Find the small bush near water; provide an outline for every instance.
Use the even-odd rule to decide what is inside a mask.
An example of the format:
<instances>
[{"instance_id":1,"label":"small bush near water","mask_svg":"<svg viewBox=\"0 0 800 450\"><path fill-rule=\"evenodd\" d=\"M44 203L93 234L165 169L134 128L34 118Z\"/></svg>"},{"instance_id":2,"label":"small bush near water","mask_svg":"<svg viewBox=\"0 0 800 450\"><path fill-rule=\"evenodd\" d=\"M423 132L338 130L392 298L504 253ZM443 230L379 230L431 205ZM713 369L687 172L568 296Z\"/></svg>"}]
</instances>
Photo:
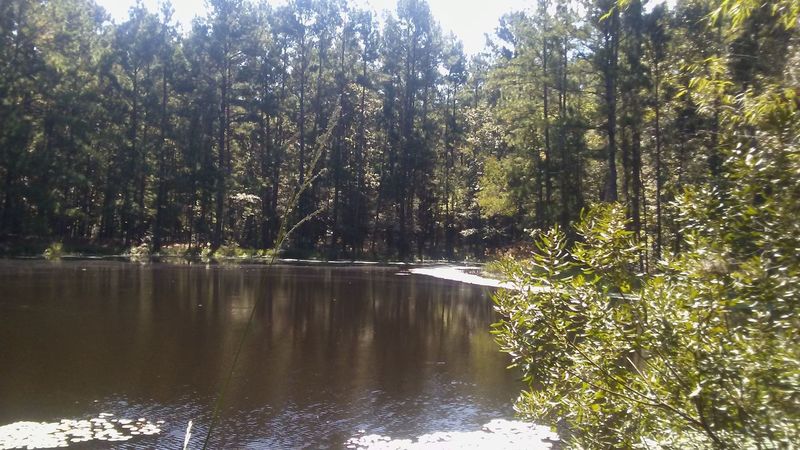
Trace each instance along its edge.
<instances>
[{"instance_id":1,"label":"small bush near water","mask_svg":"<svg viewBox=\"0 0 800 450\"><path fill-rule=\"evenodd\" d=\"M214 253L214 257L229 258L243 258L254 257L259 256L259 251L252 249L247 249L239 246L235 244L227 244L225 245L221 245Z\"/></svg>"},{"instance_id":2,"label":"small bush near water","mask_svg":"<svg viewBox=\"0 0 800 450\"><path fill-rule=\"evenodd\" d=\"M569 246L564 233L556 228L535 237L536 250L528 262L505 261L503 271L518 289L501 291L495 296L496 308L503 317L493 330L504 351L510 354L516 367L520 368L531 388L521 394L515 407L523 417L556 425L567 442L582 448L645 448L656 443L668 448L790 448L800 440L800 342L797 309L800 268L797 256L784 253L798 242L798 236L761 233L762 252L739 254L737 226L727 227L727 237L709 241L696 223L682 254L662 263L657 274L648 277L637 273L641 247L635 244L622 207L605 206L593 208L576 228L581 240ZM746 218L747 210L731 206L722 218Z\"/></svg>"},{"instance_id":3,"label":"small bush near water","mask_svg":"<svg viewBox=\"0 0 800 450\"><path fill-rule=\"evenodd\" d=\"M133 246L126 252L132 260L137 261L141 261L148 260L151 255L151 249L149 243L146 242L136 246Z\"/></svg>"},{"instance_id":4,"label":"small bush near water","mask_svg":"<svg viewBox=\"0 0 800 450\"><path fill-rule=\"evenodd\" d=\"M45 259L52 260L57 260L62 258L64 252L63 248L63 244L59 242L50 244L47 249L46 248L42 255Z\"/></svg>"},{"instance_id":5,"label":"small bush near water","mask_svg":"<svg viewBox=\"0 0 800 450\"><path fill-rule=\"evenodd\" d=\"M239 261L244 260L269 258L272 254L273 250L263 250L243 248L235 244L228 244L222 245L214 251L210 243L194 245L174 243L160 247L159 252L154 256L174 258L183 258L187 260L198 260L206 262L218 259L233 260Z\"/></svg>"}]
</instances>

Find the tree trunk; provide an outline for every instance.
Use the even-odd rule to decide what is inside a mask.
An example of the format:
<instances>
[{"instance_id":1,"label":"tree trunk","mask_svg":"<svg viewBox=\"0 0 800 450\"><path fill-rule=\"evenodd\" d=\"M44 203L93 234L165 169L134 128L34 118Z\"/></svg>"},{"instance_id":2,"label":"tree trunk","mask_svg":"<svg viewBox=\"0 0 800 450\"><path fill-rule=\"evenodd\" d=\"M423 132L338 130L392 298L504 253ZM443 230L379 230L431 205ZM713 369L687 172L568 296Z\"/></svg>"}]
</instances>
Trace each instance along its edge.
<instances>
[{"instance_id":1,"label":"tree trunk","mask_svg":"<svg viewBox=\"0 0 800 450\"><path fill-rule=\"evenodd\" d=\"M601 197L601 201L613 202L618 200L617 187L616 148L616 78L618 54L619 14L617 8L613 8L613 12L608 19L607 29L605 33L605 59L603 67L605 86L606 125L607 139L607 174L603 193Z\"/></svg>"}]
</instances>

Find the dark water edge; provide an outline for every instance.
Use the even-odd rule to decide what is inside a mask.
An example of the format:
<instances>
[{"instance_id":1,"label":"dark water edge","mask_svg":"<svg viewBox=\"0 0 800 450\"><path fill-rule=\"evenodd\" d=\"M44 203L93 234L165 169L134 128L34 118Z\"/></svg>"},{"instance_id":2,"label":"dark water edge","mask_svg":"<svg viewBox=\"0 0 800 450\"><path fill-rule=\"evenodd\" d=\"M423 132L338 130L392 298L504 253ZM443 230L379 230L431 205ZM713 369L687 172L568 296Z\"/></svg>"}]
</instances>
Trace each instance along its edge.
<instances>
[{"instance_id":1,"label":"dark water edge","mask_svg":"<svg viewBox=\"0 0 800 450\"><path fill-rule=\"evenodd\" d=\"M409 274L399 267L334 265L238 265L141 264L107 261L0 261L0 399L0 425L21 421L54 421L95 417L103 412L134 419L165 420L160 435L137 436L123 444L122 448L180 447L188 420L195 421L192 444L197 447L209 421L212 406L252 307L256 304L256 319L236 372L212 447L263 448L336 447L361 431L403 438L430 432L472 430L494 418L512 418L511 403L521 388L488 331L495 318L487 288Z\"/></svg>"}]
</instances>

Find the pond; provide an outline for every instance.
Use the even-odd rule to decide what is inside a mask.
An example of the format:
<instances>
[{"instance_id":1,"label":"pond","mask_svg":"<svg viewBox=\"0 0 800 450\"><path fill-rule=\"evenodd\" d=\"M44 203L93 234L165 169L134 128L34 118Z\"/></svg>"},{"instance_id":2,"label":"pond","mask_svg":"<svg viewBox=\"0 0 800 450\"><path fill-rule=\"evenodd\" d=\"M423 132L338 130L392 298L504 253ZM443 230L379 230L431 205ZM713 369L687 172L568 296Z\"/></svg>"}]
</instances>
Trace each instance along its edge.
<instances>
[{"instance_id":1,"label":"pond","mask_svg":"<svg viewBox=\"0 0 800 450\"><path fill-rule=\"evenodd\" d=\"M474 431L492 419L513 417L512 403L522 386L488 331L495 317L487 288L410 273L402 267L354 266L298 266L139 264L120 262L92 262L0 261L0 425L41 421L66 433L72 446L98 445L98 429L108 432L99 439L122 439L126 448L181 448L188 421L193 420L191 448L201 447L219 387L227 375L237 344L255 304L255 319L234 374L210 448L259 448L342 447L348 439L371 433L401 438L439 431Z\"/></svg>"}]
</instances>

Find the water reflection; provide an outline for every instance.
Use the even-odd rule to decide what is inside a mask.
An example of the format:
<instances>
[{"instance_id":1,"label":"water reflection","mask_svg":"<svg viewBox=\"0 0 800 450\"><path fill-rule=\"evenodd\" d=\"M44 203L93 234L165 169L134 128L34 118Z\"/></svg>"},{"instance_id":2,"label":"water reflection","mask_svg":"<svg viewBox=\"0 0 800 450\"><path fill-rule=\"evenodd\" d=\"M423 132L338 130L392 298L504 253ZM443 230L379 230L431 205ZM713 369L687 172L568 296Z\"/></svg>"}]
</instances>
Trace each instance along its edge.
<instances>
[{"instance_id":1,"label":"water reflection","mask_svg":"<svg viewBox=\"0 0 800 450\"><path fill-rule=\"evenodd\" d=\"M188 419L195 420L195 439L201 438L216 391L227 373L232 356L253 305L257 305L256 320L236 371L215 446L294 447L302 444L341 445L358 430L404 438L438 430L474 429L493 418L511 416L510 405L519 388L487 330L494 318L486 288L419 276L397 276L398 268L369 267L233 266L143 265L107 262L0 262L0 343L0 399L0 425L23 420L46 421L92 417L102 412L166 421L162 434L138 438L129 442L143 447L180 445Z\"/></svg>"}]
</instances>

